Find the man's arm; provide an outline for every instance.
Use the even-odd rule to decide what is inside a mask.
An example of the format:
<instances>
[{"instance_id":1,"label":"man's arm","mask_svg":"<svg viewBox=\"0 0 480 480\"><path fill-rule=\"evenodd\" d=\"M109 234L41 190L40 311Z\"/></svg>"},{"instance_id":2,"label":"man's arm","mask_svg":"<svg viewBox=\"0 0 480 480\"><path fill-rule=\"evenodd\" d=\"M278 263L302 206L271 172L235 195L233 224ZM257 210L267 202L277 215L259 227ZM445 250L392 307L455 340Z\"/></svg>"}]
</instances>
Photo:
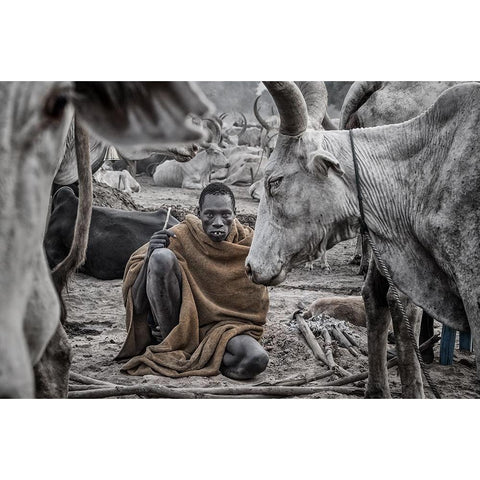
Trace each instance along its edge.
<instances>
[{"instance_id":1,"label":"man's arm","mask_svg":"<svg viewBox=\"0 0 480 480\"><path fill-rule=\"evenodd\" d=\"M170 242L169 237L176 237L173 233L167 230L161 230L153 234L149 242L149 246L147 252L143 265L132 287L133 310L135 314L141 314L147 312L149 308L149 302L146 291L146 285L148 273L148 264L153 251L158 248L167 248Z\"/></svg>"}]
</instances>

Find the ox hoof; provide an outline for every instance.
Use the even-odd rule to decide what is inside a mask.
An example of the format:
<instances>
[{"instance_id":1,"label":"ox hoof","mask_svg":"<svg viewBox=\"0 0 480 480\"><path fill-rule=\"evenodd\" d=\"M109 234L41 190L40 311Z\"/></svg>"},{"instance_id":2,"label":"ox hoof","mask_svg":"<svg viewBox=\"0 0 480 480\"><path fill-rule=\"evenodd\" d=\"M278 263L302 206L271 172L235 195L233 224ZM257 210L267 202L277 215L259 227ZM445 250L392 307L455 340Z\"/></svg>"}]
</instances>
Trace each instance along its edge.
<instances>
[{"instance_id":1,"label":"ox hoof","mask_svg":"<svg viewBox=\"0 0 480 480\"><path fill-rule=\"evenodd\" d=\"M380 388L370 389L366 389L364 398L369 399L386 399L391 398L389 392L384 390Z\"/></svg>"}]
</instances>

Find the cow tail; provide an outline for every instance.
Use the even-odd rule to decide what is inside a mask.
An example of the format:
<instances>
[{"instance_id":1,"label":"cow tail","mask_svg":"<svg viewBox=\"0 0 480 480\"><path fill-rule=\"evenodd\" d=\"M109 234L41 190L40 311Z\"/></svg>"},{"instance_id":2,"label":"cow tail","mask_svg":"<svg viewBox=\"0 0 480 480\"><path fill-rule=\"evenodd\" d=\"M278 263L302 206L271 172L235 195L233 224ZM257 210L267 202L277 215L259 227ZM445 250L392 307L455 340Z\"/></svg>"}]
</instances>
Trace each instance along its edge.
<instances>
[{"instance_id":1,"label":"cow tail","mask_svg":"<svg viewBox=\"0 0 480 480\"><path fill-rule=\"evenodd\" d=\"M52 274L52 278L61 302L61 320L63 324L66 317L66 312L62 297L62 293L72 273L83 264L85 260L92 210L93 195L92 180L92 176L90 164L89 140L87 131L82 128L76 118L75 120L75 148L76 152L79 186L79 199L73 239L69 252L66 258L53 269Z\"/></svg>"}]
</instances>

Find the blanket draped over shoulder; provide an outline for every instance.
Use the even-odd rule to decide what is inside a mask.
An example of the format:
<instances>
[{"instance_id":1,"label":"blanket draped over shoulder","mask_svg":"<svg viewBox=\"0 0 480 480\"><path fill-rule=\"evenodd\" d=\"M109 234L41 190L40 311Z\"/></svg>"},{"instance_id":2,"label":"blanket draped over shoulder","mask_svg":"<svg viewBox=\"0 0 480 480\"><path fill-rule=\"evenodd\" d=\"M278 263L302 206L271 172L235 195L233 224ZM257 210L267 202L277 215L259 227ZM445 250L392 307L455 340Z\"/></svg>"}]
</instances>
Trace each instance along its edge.
<instances>
[{"instance_id":1,"label":"blanket draped over shoulder","mask_svg":"<svg viewBox=\"0 0 480 480\"><path fill-rule=\"evenodd\" d=\"M117 359L131 358L121 369L132 375L158 374L173 377L196 375L208 376L218 374L228 341L236 335L247 334L259 340L262 335L269 304L267 289L250 281L245 272L245 262L253 236L253 230L235 220L232 230L225 241L215 243L204 233L201 221L193 215L187 215L183 222L170 229L177 236L170 239L169 249L175 253L182 271L182 301L178 324L159 345L150 345L152 339L145 315L134 315L131 289L143 264L149 244L141 247L133 253L126 267L123 282L123 294L126 311L127 338Z\"/></svg>"}]
</instances>

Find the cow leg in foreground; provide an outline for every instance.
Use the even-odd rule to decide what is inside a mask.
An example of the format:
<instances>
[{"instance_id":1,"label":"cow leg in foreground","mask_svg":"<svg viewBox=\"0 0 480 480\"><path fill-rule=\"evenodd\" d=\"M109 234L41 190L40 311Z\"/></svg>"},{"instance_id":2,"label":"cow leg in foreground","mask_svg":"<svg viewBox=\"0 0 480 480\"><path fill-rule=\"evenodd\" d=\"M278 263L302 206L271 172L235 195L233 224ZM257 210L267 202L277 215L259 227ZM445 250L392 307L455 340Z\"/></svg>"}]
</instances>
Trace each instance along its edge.
<instances>
[{"instance_id":1,"label":"cow leg in foreground","mask_svg":"<svg viewBox=\"0 0 480 480\"><path fill-rule=\"evenodd\" d=\"M66 332L61 324L59 324L42 357L38 363L34 366L35 388L35 398L63 398L67 396L68 391L69 371L72 359L71 350Z\"/></svg>"},{"instance_id":2,"label":"cow leg in foreground","mask_svg":"<svg viewBox=\"0 0 480 480\"><path fill-rule=\"evenodd\" d=\"M391 318L387 300L388 284L377 268L372 258L370 265L362 290L362 294L365 304L368 344L368 352L369 374L366 395L367 398L390 398L390 393L388 381L388 372L386 363L387 353L387 342L388 328Z\"/></svg>"},{"instance_id":3,"label":"cow leg in foreground","mask_svg":"<svg viewBox=\"0 0 480 480\"><path fill-rule=\"evenodd\" d=\"M416 356L414 346L397 303L390 290L387 295L387 299L390 309L395 336L396 351L399 360L398 364L401 380L403 398L424 398L423 384L420 365ZM419 330L422 313L422 310L411 302L405 295L399 294L400 298L415 334L415 341L418 345Z\"/></svg>"}]
</instances>

